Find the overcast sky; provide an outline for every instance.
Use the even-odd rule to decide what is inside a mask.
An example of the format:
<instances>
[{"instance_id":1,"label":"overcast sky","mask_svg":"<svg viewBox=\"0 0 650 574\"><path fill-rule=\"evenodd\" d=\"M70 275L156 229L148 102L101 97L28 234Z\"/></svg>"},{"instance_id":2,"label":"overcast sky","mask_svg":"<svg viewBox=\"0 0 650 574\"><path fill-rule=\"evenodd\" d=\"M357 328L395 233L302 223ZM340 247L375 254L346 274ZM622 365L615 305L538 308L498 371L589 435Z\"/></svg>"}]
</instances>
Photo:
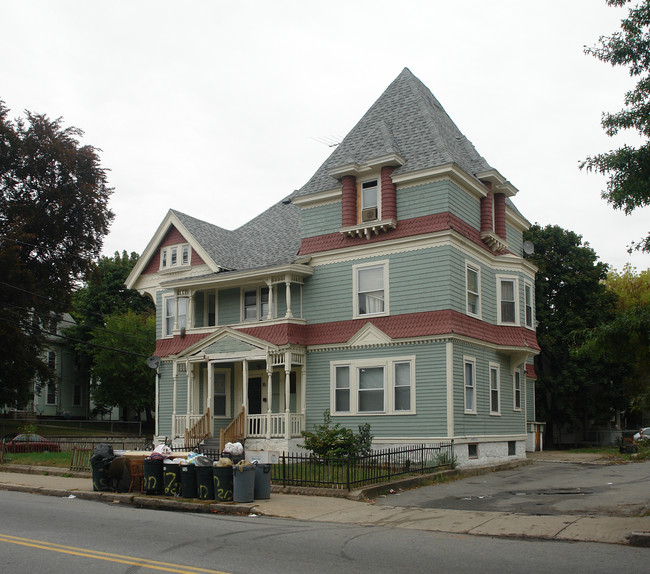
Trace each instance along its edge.
<instances>
[{"instance_id":1,"label":"overcast sky","mask_svg":"<svg viewBox=\"0 0 650 574\"><path fill-rule=\"evenodd\" d=\"M522 0L276 1L0 0L3 46L0 69L0 96L16 118L26 109L58 118L85 131L83 142L101 149L101 160L115 189L110 205L116 216L103 248L106 255L118 250L142 252L170 207L232 230L304 184L332 150L325 142L343 138L404 67L408 67L436 96L450 116L488 162L519 189L514 203L531 223L554 224L581 234L604 262L620 270L628 260L639 269L650 268L650 255L627 255L626 246L650 232L650 207L628 216L614 210L600 197L605 178L578 170L580 159L638 140L633 133L609 139L600 126L601 112L622 109L624 92L633 85L625 69L615 69L585 54L582 48L617 30L627 10L607 7L604 0Z\"/></svg>"}]
</instances>

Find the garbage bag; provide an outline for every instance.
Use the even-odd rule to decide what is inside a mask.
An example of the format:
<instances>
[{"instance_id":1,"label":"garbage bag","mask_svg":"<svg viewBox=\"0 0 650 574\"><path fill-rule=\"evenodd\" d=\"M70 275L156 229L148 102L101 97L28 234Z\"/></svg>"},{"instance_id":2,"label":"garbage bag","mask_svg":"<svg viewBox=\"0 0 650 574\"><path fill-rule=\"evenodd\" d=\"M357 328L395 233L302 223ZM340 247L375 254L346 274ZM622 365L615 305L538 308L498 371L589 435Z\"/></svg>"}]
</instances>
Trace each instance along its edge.
<instances>
[{"instance_id":1,"label":"garbage bag","mask_svg":"<svg viewBox=\"0 0 650 574\"><path fill-rule=\"evenodd\" d=\"M237 455L241 455L244 451L243 446L240 442L232 443L228 443L227 442L224 448L224 452L231 454Z\"/></svg>"},{"instance_id":2,"label":"garbage bag","mask_svg":"<svg viewBox=\"0 0 650 574\"><path fill-rule=\"evenodd\" d=\"M112 460L115 456L112 445L105 443L100 443L95 446L93 453L91 457L91 462L106 461Z\"/></svg>"}]
</instances>

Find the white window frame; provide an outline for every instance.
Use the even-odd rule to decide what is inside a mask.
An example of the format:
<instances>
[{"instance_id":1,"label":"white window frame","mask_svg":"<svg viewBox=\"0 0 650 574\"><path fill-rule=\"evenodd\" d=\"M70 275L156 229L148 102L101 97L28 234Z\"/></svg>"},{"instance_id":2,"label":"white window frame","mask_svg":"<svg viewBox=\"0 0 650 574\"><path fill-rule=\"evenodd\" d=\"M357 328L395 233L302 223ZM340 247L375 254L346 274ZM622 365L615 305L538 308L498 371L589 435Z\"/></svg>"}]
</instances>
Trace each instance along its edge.
<instances>
[{"instance_id":1,"label":"white window frame","mask_svg":"<svg viewBox=\"0 0 650 574\"><path fill-rule=\"evenodd\" d=\"M500 365L496 363L489 363L489 391L490 413L491 416L500 416L501 412L500 408L501 404L500 375ZM496 410L494 407L494 393L496 393ZM496 384L496 388L494 388L494 383Z\"/></svg>"},{"instance_id":2,"label":"white window frame","mask_svg":"<svg viewBox=\"0 0 650 574\"><path fill-rule=\"evenodd\" d=\"M58 396L57 387L56 383L52 382L48 382L45 387L45 395L46 399L45 404L48 406L56 405Z\"/></svg>"},{"instance_id":3,"label":"white window frame","mask_svg":"<svg viewBox=\"0 0 650 574\"><path fill-rule=\"evenodd\" d=\"M528 281L524 281L524 323L527 328L532 329L534 328L535 319L534 316L535 312L534 297L534 291L532 283ZM528 308L530 311L530 322L529 319ZM530 300L528 299L530 294Z\"/></svg>"},{"instance_id":4,"label":"white window frame","mask_svg":"<svg viewBox=\"0 0 650 574\"><path fill-rule=\"evenodd\" d=\"M476 380L476 359L472 357L463 357L463 388L464 410L464 414L477 414L477 408L476 401L477 403ZM471 365L472 369L472 376L471 385L468 385L466 365ZM471 389L472 405L468 408L467 394L469 389Z\"/></svg>"},{"instance_id":5,"label":"white window frame","mask_svg":"<svg viewBox=\"0 0 650 574\"><path fill-rule=\"evenodd\" d=\"M521 384L522 380L521 374L519 370L515 370L513 374L513 411L522 411L521 401L522 397L522 388Z\"/></svg>"},{"instance_id":6,"label":"white window frame","mask_svg":"<svg viewBox=\"0 0 650 574\"><path fill-rule=\"evenodd\" d=\"M330 366L330 380L331 384L330 401L330 412L336 416L416 415L416 386L415 381L416 367L415 356L404 356L346 361L331 361ZM359 393L365 391L359 388L360 370L371 368L383 368L383 411L365 411L359 410ZM395 392L397 388L403 388L407 385L396 386L396 365L408 363L410 367L410 379L409 386L410 390L408 410L397 410L396 405ZM349 410L337 410L337 402L336 397L337 391L348 390ZM347 369L349 376L347 387L337 387L337 371Z\"/></svg>"},{"instance_id":7,"label":"white window frame","mask_svg":"<svg viewBox=\"0 0 650 574\"><path fill-rule=\"evenodd\" d=\"M385 316L389 315L389 260L383 260L370 263L359 264L352 267L353 273L353 314L354 318L359 318L379 316ZM369 313L360 314L359 309L359 272L375 268L383 268L383 297L384 307L381 312Z\"/></svg>"},{"instance_id":8,"label":"white window frame","mask_svg":"<svg viewBox=\"0 0 650 574\"><path fill-rule=\"evenodd\" d=\"M192 251L189 243L180 243L182 244L168 245L160 248L160 271L176 270L191 267L191 257Z\"/></svg>"},{"instance_id":9,"label":"white window frame","mask_svg":"<svg viewBox=\"0 0 650 574\"><path fill-rule=\"evenodd\" d=\"M496 279L497 281L497 310L498 324L507 325L519 325L519 282L518 278L514 276L498 275ZM514 299L513 303L514 309L514 321L504 321L502 317L502 306L503 302L502 291L502 282L513 282L513 295Z\"/></svg>"},{"instance_id":10,"label":"white window frame","mask_svg":"<svg viewBox=\"0 0 650 574\"><path fill-rule=\"evenodd\" d=\"M267 297L266 306L270 305L271 296L270 295L270 288L266 286L260 286L258 287L242 288L241 293L241 323L247 322L246 323L262 321L267 319L268 311L268 306L266 313L262 313L262 293L265 289L267 293ZM255 292L255 317L246 318L246 293Z\"/></svg>"},{"instance_id":11,"label":"white window frame","mask_svg":"<svg viewBox=\"0 0 650 574\"><path fill-rule=\"evenodd\" d=\"M481 317L481 272L479 266L467 262L466 265L465 275L466 297L466 314L479 318ZM477 293L470 291L469 281L470 270L476 273L477 279ZM477 312L475 313L470 310L470 294L477 296Z\"/></svg>"},{"instance_id":12,"label":"white window frame","mask_svg":"<svg viewBox=\"0 0 650 574\"><path fill-rule=\"evenodd\" d=\"M165 338L169 338L173 336L173 333L176 328L180 329L184 328L187 329L187 321L189 309L189 297L176 297L172 295L170 296L163 297L162 322L162 336ZM184 298L185 302L185 314L177 316L179 306L177 301ZM168 326L168 319L172 319L171 330ZM184 316L185 318L184 324L178 319ZM171 313L168 313L168 302L171 308Z\"/></svg>"}]
</instances>

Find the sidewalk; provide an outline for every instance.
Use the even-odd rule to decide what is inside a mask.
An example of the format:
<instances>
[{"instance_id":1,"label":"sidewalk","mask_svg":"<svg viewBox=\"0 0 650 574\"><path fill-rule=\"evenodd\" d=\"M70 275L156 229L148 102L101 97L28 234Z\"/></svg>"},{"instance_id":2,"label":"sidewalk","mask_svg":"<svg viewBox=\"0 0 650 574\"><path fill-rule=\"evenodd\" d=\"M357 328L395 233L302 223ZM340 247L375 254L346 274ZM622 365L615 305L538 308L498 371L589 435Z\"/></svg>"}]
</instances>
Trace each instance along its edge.
<instances>
[{"instance_id":1,"label":"sidewalk","mask_svg":"<svg viewBox=\"0 0 650 574\"><path fill-rule=\"evenodd\" d=\"M512 537L625 544L650 547L650 516L639 517L583 516L546 516L493 512L480 512L439 509L390 507L343 498L289 494L273 491L269 500L257 500L251 504L221 503L136 494L101 492L93 492L90 474L78 473L74 476L57 476L54 469L31 469L24 467L15 469L23 472L0 472L0 489L107 502L118 502L144 508L197 512L207 512L255 516L260 515L304 520L410 529L428 531L500 537Z\"/></svg>"}]
</instances>

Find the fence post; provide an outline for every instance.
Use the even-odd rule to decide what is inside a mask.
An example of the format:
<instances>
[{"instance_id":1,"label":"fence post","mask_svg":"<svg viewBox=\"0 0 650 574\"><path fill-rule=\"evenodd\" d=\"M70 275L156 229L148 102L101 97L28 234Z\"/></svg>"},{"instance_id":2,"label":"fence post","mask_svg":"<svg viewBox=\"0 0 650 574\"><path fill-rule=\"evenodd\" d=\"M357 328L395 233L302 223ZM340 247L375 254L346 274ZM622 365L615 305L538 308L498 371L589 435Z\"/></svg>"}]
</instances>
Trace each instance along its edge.
<instances>
[{"instance_id":1,"label":"fence post","mask_svg":"<svg viewBox=\"0 0 650 574\"><path fill-rule=\"evenodd\" d=\"M346 462L346 480L348 493L351 490L350 485L350 462L351 458L352 457L348 456Z\"/></svg>"},{"instance_id":2,"label":"fence post","mask_svg":"<svg viewBox=\"0 0 650 574\"><path fill-rule=\"evenodd\" d=\"M388 479L390 479L391 475L391 451L392 450L388 449Z\"/></svg>"},{"instance_id":3,"label":"fence post","mask_svg":"<svg viewBox=\"0 0 650 574\"><path fill-rule=\"evenodd\" d=\"M286 487L286 460L285 453L283 450L282 457L282 479L283 487Z\"/></svg>"}]
</instances>

